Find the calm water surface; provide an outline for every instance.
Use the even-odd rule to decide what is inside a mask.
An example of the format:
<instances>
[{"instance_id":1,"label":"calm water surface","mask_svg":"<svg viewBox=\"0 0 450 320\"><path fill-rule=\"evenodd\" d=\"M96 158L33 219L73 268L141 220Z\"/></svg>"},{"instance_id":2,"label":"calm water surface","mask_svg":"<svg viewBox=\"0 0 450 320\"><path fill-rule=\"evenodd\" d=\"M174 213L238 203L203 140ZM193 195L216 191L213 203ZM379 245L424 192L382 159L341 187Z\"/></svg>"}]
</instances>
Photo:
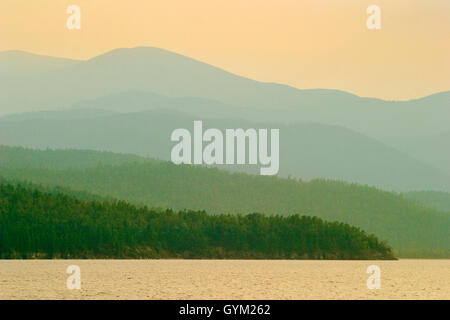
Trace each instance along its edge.
<instances>
[{"instance_id":1,"label":"calm water surface","mask_svg":"<svg viewBox=\"0 0 450 320\"><path fill-rule=\"evenodd\" d=\"M296 261L274 260L0 260L0 299L7 299L450 299L450 260L352 261ZM70 265L78 265L81 269L81 290L68 290L66 286L66 268ZM381 288L377 290L368 290L366 282L369 275L365 271L369 265L378 265L381 269Z\"/></svg>"}]
</instances>

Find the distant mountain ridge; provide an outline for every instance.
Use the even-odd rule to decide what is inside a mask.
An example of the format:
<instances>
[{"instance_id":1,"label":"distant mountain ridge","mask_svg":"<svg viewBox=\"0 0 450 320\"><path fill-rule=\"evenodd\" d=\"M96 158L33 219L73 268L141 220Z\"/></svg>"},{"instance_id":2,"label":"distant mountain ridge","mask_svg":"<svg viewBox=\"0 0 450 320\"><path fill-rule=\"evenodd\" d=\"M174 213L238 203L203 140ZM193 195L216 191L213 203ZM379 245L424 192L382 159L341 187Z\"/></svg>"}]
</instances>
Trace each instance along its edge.
<instances>
[{"instance_id":1,"label":"distant mountain ridge","mask_svg":"<svg viewBox=\"0 0 450 320\"><path fill-rule=\"evenodd\" d=\"M52 63L47 62L48 57L41 57L49 66L47 71L35 70L32 74L24 75L17 71L20 79L14 77L14 66L9 68L8 77L0 88L0 113L15 113L69 107L82 100L90 100L123 92L149 92L170 97L191 97L217 101L223 104L248 109L251 120L295 122L316 122L343 126L375 137L398 136L414 136L420 134L439 134L449 129L446 121L450 116L450 92L439 93L423 98L409 101L393 102L370 98L363 98L342 91L321 89L311 90L300 90L286 85L260 82L235 75L221 69L188 57L153 47L139 47L127 49L116 49L85 61L64 61L64 68L59 58ZM19 69L36 64L26 60L36 61L35 55L20 53L22 64ZM15 54L2 52L0 56L0 70L9 64ZM7 59L4 55L13 56Z\"/></svg>"},{"instance_id":2,"label":"distant mountain ridge","mask_svg":"<svg viewBox=\"0 0 450 320\"><path fill-rule=\"evenodd\" d=\"M0 52L0 79L5 76L15 77L18 76L32 76L38 74L51 72L74 64L81 61L64 58L59 58L29 53L24 51L14 50Z\"/></svg>"},{"instance_id":3,"label":"distant mountain ridge","mask_svg":"<svg viewBox=\"0 0 450 320\"><path fill-rule=\"evenodd\" d=\"M234 118L204 119L204 128L217 128L221 130L228 128L278 128L280 132L280 175L286 177L290 175L302 179L329 178L370 185L390 190L402 191L431 190L450 191L450 177L431 166L425 164L374 139L342 127L311 123L300 123L293 125L282 125L278 123L249 121ZM164 160L170 160L171 149L176 144L170 141L170 135L176 128L186 128L192 132L193 121L198 120L197 116L182 113L175 110L159 109L144 112L108 115L81 119L77 116L67 120L67 112L61 112L61 117L43 118L15 121L0 121L0 144L37 148L65 148L98 150L149 156ZM245 165L239 166L219 166L224 169L242 171L250 173L258 173L256 166Z\"/></svg>"},{"instance_id":4,"label":"distant mountain ridge","mask_svg":"<svg viewBox=\"0 0 450 320\"><path fill-rule=\"evenodd\" d=\"M419 99L397 102L371 98L364 98L338 90L300 90L286 85L260 82L233 74L211 65L166 50L150 47L116 49L85 61L46 57L18 51L0 52L0 114L11 114L0 119L0 143L32 147L81 148L131 153L167 159L171 145L166 138L172 128L190 126L189 121L195 119L208 121L213 126L270 126L282 127L288 132L281 144L285 151L282 174L305 178L329 177L401 191L432 190L449 191L450 179L448 124L450 116L450 91L435 94ZM162 118L158 110L163 110L166 114Z\"/></svg>"},{"instance_id":5,"label":"distant mountain ridge","mask_svg":"<svg viewBox=\"0 0 450 320\"><path fill-rule=\"evenodd\" d=\"M417 137L410 137L392 138L388 143L397 149L407 153L419 160L425 163L427 163L439 169L447 174L450 174L450 131L448 131L440 134L428 135Z\"/></svg>"}]
</instances>

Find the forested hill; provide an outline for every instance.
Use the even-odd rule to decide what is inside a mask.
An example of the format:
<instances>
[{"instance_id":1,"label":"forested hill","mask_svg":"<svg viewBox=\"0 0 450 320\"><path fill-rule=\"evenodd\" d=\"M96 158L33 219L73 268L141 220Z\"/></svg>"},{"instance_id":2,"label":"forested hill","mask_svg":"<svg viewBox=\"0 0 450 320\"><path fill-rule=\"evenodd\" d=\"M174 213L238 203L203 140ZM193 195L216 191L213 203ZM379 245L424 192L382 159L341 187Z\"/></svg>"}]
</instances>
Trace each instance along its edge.
<instances>
[{"instance_id":1,"label":"forested hill","mask_svg":"<svg viewBox=\"0 0 450 320\"><path fill-rule=\"evenodd\" d=\"M218 169L184 165L178 166L168 162L142 159L137 162L125 162L119 165L98 165L97 161L90 162L83 160L85 167L69 168L64 164L68 161L63 151L55 152L52 166L65 169L55 169L42 168L41 152L26 150L29 161L26 166L0 167L0 174L11 180L28 181L52 187L59 186L76 191L86 191L100 196L121 199L137 204L144 204L156 208L203 210L211 214L246 214L256 212L269 215L274 214L284 215L295 214L314 216L330 221L344 222L374 234L382 240L387 240L399 257L431 257L450 258L450 213L440 212L424 207L397 194L383 191L370 187L334 181L320 180L305 182L292 179L281 179L274 177L233 174Z\"/></svg>"},{"instance_id":2,"label":"forested hill","mask_svg":"<svg viewBox=\"0 0 450 320\"><path fill-rule=\"evenodd\" d=\"M117 165L132 162L152 162L152 159L130 154L124 154L109 152L103 152L87 150L63 149L56 150L50 149L43 150L18 147L13 147L0 145L0 167L14 167L21 168L26 167L59 169L63 168L74 167L81 168L94 166L98 164L102 164Z\"/></svg>"},{"instance_id":3,"label":"forested hill","mask_svg":"<svg viewBox=\"0 0 450 320\"><path fill-rule=\"evenodd\" d=\"M44 193L37 190L6 184L0 184L0 258L225 258L284 259L394 259L390 249L386 244L382 243L373 235L369 235L359 229L345 224L326 222L318 218L294 215L289 217L273 216L264 216L259 214L241 215L208 215L204 212L185 211L176 213L168 209L164 212L155 212L144 207L138 208L124 201L113 202L85 201L77 200L63 194Z\"/></svg>"},{"instance_id":4,"label":"forested hill","mask_svg":"<svg viewBox=\"0 0 450 320\"><path fill-rule=\"evenodd\" d=\"M414 200L428 207L438 210L446 212L450 212L450 193L433 191L418 191L416 192L411 192L404 194L405 198Z\"/></svg>"}]
</instances>

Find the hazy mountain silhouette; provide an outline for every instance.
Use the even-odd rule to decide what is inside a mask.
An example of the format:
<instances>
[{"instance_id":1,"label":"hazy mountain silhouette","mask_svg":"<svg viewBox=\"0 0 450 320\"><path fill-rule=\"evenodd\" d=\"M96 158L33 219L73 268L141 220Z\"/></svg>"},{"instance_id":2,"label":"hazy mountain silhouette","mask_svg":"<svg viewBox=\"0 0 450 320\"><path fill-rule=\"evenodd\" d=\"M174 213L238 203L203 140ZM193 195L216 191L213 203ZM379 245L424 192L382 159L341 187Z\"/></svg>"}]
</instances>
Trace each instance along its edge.
<instances>
[{"instance_id":1,"label":"hazy mountain silhouette","mask_svg":"<svg viewBox=\"0 0 450 320\"><path fill-rule=\"evenodd\" d=\"M101 109L106 111L126 113L162 109L176 110L195 115L214 118L233 117L239 114L239 117L252 119L255 114L254 110L247 108L240 108L232 105L228 105L218 101L209 99L193 97L171 97L164 95L157 94L149 92L137 91L122 92L101 97L94 99L80 101L72 105L70 109Z\"/></svg>"},{"instance_id":2,"label":"hazy mountain silhouette","mask_svg":"<svg viewBox=\"0 0 450 320\"><path fill-rule=\"evenodd\" d=\"M79 108L81 109L50 110L48 111L41 111L11 114L1 117L0 121L10 122L28 120L47 119L62 120L85 119L108 116L116 114L116 112L99 109Z\"/></svg>"},{"instance_id":3,"label":"hazy mountain silhouette","mask_svg":"<svg viewBox=\"0 0 450 320\"><path fill-rule=\"evenodd\" d=\"M0 52L0 114L35 111L1 118L0 142L9 145L65 147L75 147L150 155L167 160L170 151L169 131L179 127L190 127L193 116L177 115L178 111L193 115L198 119L247 119L240 121L209 121L208 126L227 127L235 128L239 123L244 127L260 127L266 124L255 124L251 121L270 122L272 127L281 127L280 123L291 123L291 126L282 126L287 133L282 140L281 171L283 175L292 174L303 178L330 177L402 190L448 190L450 172L447 134L450 115L450 91L411 101L395 102L366 98L335 90L301 90L281 84L264 83L241 77L193 59L161 49L146 47L127 49L117 49L85 61L46 57L18 51ZM129 112L165 109L166 115L145 114L114 115ZM325 124L321 126L315 124L304 125L309 122ZM403 152L389 148L388 144Z\"/></svg>"},{"instance_id":4,"label":"hazy mountain silhouette","mask_svg":"<svg viewBox=\"0 0 450 320\"><path fill-rule=\"evenodd\" d=\"M231 128L280 128L280 175L285 176L291 175L304 179L324 177L371 185L401 191L428 190L450 190L450 178L441 172L408 156L374 139L342 127L310 123L290 125L282 125L274 123L257 123L246 120L234 119L212 119L204 121L204 130L209 127L222 129ZM170 153L174 143L169 140L173 129L185 128L193 132L193 121L198 120L196 116L181 113L175 110L153 110L153 111L92 117L66 119L67 112L61 112L61 117L11 121L0 120L0 144L42 148L72 148L119 152L149 156L170 161ZM252 173L259 173L257 166L226 166L231 170L241 170Z\"/></svg>"},{"instance_id":5,"label":"hazy mountain silhouette","mask_svg":"<svg viewBox=\"0 0 450 320\"><path fill-rule=\"evenodd\" d=\"M416 137L411 137L393 138L389 143L395 147L407 153L424 162L434 166L447 174L450 174L450 131L439 134L422 136Z\"/></svg>"},{"instance_id":6,"label":"hazy mountain silhouette","mask_svg":"<svg viewBox=\"0 0 450 320\"><path fill-rule=\"evenodd\" d=\"M9 51L0 52L0 77L6 76L10 77L23 76L34 76L51 72L71 65L79 62L80 61L63 58L58 58L34 54L29 53L22 51L11 50Z\"/></svg>"},{"instance_id":7,"label":"hazy mountain silhouette","mask_svg":"<svg viewBox=\"0 0 450 320\"><path fill-rule=\"evenodd\" d=\"M246 117L256 120L316 122L339 125L379 138L397 136L415 136L425 134L438 134L448 130L447 120L450 116L450 91L415 100L402 102L392 102L369 98L363 98L337 90L300 90L286 85L259 82L232 74L223 70L187 57L164 50L150 47L141 47L129 49L117 49L86 61L75 62L71 60L41 57L21 52L0 52L0 69L8 65L8 75L17 75L18 81L13 81L3 78L0 93L1 114L69 107L81 100L97 99L112 94L141 91L172 97L191 97L217 101L209 109L218 111L218 116L225 105L248 109ZM11 64L11 60L19 60L24 62ZM30 69L27 74L23 74L22 69ZM128 112L127 105L123 105L122 110ZM40 68L32 68L39 61ZM182 111L189 112L189 105Z\"/></svg>"}]
</instances>

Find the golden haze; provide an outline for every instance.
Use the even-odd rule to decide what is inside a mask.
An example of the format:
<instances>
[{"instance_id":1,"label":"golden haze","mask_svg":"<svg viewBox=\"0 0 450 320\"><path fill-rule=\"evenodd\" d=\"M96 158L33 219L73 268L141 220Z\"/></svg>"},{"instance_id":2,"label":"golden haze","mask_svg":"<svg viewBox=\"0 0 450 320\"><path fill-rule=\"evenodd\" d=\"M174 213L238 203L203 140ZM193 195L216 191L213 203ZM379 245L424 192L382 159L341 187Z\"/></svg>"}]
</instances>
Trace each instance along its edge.
<instances>
[{"instance_id":1,"label":"golden haze","mask_svg":"<svg viewBox=\"0 0 450 320\"><path fill-rule=\"evenodd\" d=\"M446 0L279 0L138 0L117 1L105 0L1 0L0 5L0 50L22 50L45 55L87 59L118 47L153 46L177 52L217 66L234 73L262 81L285 83L302 89L313 88L342 89L359 95L391 99L411 99L450 89L450 1ZM372 32L366 28L366 8L372 4L378 4L382 10L382 30ZM82 11L82 29L69 31L66 27L67 5L78 4Z\"/></svg>"}]
</instances>

